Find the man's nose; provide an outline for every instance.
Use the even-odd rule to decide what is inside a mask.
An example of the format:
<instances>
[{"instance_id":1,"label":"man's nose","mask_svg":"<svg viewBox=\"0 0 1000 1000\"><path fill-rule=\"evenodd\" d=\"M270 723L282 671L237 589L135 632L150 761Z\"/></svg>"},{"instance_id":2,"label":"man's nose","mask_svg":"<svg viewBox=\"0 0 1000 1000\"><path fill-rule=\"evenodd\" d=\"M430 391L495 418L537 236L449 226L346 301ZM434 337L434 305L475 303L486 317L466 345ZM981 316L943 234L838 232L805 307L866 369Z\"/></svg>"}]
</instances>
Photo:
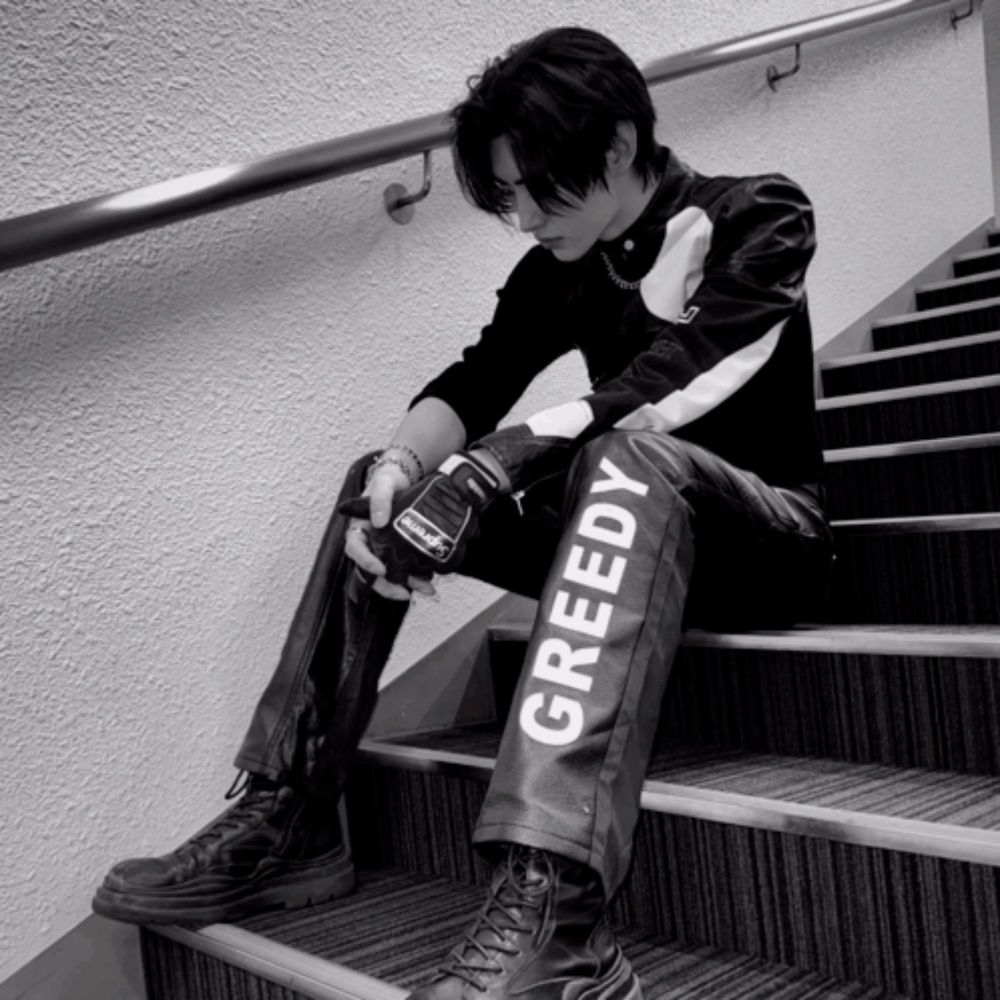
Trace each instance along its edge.
<instances>
[{"instance_id":1,"label":"man's nose","mask_svg":"<svg viewBox=\"0 0 1000 1000\"><path fill-rule=\"evenodd\" d=\"M544 220L544 215L531 197L527 195L518 195L516 210L518 217L519 227L522 232L532 232L538 229Z\"/></svg>"}]
</instances>

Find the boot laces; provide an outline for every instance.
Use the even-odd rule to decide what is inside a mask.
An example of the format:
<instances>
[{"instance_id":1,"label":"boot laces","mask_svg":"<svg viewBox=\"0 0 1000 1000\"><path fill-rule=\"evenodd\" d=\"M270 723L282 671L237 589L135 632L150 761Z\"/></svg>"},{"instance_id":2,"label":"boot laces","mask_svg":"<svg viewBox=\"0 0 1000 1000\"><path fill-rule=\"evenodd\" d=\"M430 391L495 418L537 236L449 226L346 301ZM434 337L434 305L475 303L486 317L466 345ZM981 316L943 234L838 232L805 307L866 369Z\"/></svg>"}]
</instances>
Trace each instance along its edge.
<instances>
[{"instance_id":1,"label":"boot laces","mask_svg":"<svg viewBox=\"0 0 1000 1000\"><path fill-rule=\"evenodd\" d=\"M513 935L531 934L535 927L525 919L527 911L540 910L545 902L547 891L554 880L553 863L543 851L520 851L512 849L508 854L502 878L492 884L486 903L478 914L472 927L463 934L464 941L450 953L447 962L438 969L438 977L455 976L484 993L489 987L479 977L502 973L504 968L497 960L500 954L517 955L521 952ZM544 875L528 867L529 858L544 859Z\"/></svg>"},{"instance_id":2,"label":"boot laces","mask_svg":"<svg viewBox=\"0 0 1000 1000\"><path fill-rule=\"evenodd\" d=\"M213 822L189 839L185 847L204 850L209 842L222 838L227 830L240 829L246 825L247 820L259 820L272 811L276 803L277 795L273 789L255 787L254 776L246 772L240 771L225 794L225 799L234 803Z\"/></svg>"}]
</instances>

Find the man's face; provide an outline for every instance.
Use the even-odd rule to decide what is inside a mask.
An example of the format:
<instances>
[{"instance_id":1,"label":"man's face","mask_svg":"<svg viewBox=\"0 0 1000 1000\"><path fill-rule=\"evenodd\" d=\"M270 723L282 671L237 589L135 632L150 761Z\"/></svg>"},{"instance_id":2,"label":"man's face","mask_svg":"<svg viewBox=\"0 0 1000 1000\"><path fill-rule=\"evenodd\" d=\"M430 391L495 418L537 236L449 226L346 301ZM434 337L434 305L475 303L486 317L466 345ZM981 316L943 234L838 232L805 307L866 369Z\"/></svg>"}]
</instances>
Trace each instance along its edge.
<instances>
[{"instance_id":1,"label":"man's face","mask_svg":"<svg viewBox=\"0 0 1000 1000\"><path fill-rule=\"evenodd\" d=\"M617 202L612 193L597 185L583 199L573 198L571 207L558 209L558 213L545 211L533 200L524 183L507 138L502 135L491 143L491 156L493 171L497 179L510 190L511 199L521 230L531 234L560 261L571 261L579 259L591 249L609 227L616 216Z\"/></svg>"}]
</instances>

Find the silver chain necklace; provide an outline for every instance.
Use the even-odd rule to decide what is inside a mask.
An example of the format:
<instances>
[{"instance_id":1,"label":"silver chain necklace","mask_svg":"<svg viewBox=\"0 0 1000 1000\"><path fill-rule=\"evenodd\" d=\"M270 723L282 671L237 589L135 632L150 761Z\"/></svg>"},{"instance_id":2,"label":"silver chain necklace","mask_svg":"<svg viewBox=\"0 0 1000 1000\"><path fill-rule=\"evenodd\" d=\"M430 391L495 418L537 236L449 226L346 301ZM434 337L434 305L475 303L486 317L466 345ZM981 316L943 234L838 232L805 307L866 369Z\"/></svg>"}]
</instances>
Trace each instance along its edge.
<instances>
[{"instance_id":1,"label":"silver chain necklace","mask_svg":"<svg viewBox=\"0 0 1000 1000\"><path fill-rule=\"evenodd\" d=\"M630 281L622 277L615 269L607 253L602 250L600 254L606 268L609 277L616 286L624 290L637 290L640 286L641 280Z\"/></svg>"}]
</instances>

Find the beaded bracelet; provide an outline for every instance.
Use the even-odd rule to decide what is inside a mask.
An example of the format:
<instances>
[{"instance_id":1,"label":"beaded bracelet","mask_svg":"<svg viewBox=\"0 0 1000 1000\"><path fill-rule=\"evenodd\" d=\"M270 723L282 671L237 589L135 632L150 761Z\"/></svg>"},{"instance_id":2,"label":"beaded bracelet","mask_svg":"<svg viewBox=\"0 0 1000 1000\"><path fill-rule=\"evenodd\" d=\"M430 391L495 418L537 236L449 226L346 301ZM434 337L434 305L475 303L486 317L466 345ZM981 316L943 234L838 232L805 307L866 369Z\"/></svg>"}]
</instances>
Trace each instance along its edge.
<instances>
[{"instance_id":1,"label":"beaded bracelet","mask_svg":"<svg viewBox=\"0 0 1000 1000\"><path fill-rule=\"evenodd\" d=\"M390 444L383 452L383 457L388 451L395 450L401 451L413 459L418 473L418 481L424 478L426 474L421 458L412 448L402 444Z\"/></svg>"},{"instance_id":2,"label":"beaded bracelet","mask_svg":"<svg viewBox=\"0 0 1000 1000\"><path fill-rule=\"evenodd\" d=\"M407 463L397 456L387 455L383 454L369 467L366 479L366 485L370 481L372 476L377 469L389 465L393 465L402 470L406 477L410 486L415 485L419 480L414 476L414 472Z\"/></svg>"}]
</instances>

